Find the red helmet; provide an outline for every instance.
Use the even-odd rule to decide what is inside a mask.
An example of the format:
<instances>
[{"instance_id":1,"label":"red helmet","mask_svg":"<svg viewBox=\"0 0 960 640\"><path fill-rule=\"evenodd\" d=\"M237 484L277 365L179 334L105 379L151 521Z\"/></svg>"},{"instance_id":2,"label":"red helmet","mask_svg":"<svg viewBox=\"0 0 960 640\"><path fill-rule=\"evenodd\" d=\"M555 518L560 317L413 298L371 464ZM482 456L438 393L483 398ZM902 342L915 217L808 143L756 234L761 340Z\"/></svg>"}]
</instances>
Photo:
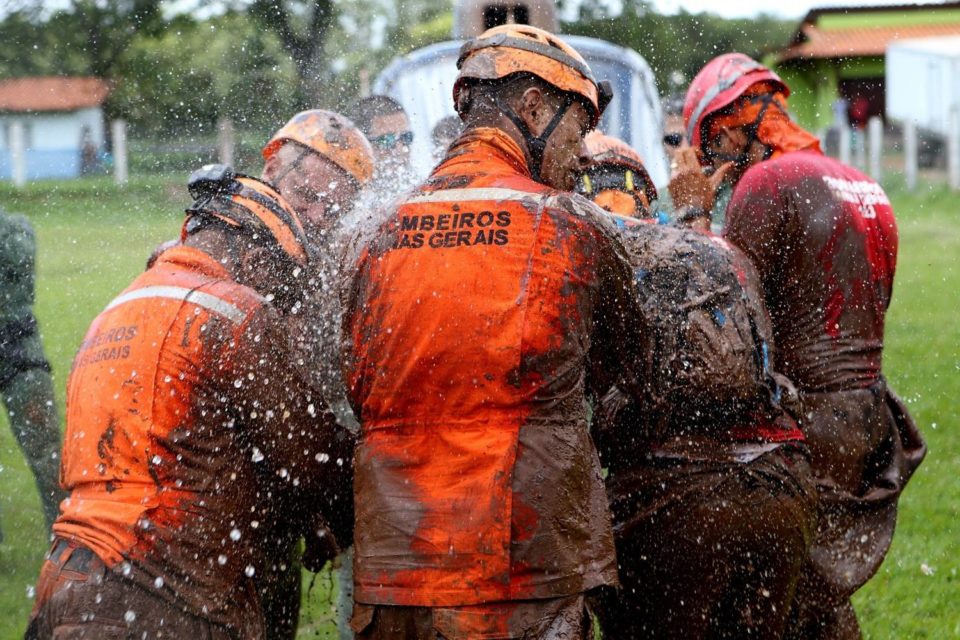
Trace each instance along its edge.
<instances>
[{"instance_id":1,"label":"red helmet","mask_svg":"<svg viewBox=\"0 0 960 640\"><path fill-rule=\"evenodd\" d=\"M749 87L761 82L772 83L785 97L789 96L790 90L778 75L763 65L741 53L730 53L716 57L704 66L691 83L686 96L683 108L683 115L688 141L692 147L701 148L703 143L701 136L703 124L709 116L732 104L747 91Z\"/></svg>"}]
</instances>

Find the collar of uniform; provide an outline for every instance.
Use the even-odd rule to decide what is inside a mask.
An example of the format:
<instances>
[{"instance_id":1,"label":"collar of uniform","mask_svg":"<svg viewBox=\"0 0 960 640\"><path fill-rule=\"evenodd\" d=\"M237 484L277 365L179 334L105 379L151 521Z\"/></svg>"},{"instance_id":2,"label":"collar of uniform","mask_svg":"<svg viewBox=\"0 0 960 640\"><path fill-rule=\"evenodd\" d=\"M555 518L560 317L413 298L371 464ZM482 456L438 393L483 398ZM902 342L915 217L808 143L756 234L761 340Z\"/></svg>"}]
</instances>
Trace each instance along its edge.
<instances>
[{"instance_id":1,"label":"collar of uniform","mask_svg":"<svg viewBox=\"0 0 960 640\"><path fill-rule=\"evenodd\" d=\"M215 279L227 280L233 278L227 269L206 252L194 247L178 245L163 252L156 261L154 268L164 265L168 265L186 269Z\"/></svg>"},{"instance_id":2,"label":"collar of uniform","mask_svg":"<svg viewBox=\"0 0 960 640\"><path fill-rule=\"evenodd\" d=\"M455 157L466 152L488 154L492 160L498 159L510 165L514 171L528 177L531 176L524 152L514 139L505 132L497 128L489 127L478 127L465 131L449 150L449 157Z\"/></svg>"}]
</instances>

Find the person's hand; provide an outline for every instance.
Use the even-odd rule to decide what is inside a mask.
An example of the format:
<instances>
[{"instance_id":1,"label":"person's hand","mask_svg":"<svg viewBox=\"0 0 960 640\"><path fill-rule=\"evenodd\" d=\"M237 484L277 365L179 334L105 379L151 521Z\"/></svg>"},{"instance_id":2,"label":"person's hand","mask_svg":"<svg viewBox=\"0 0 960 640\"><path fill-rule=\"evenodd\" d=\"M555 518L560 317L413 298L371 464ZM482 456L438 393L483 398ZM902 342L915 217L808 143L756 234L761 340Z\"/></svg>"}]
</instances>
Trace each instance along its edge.
<instances>
[{"instance_id":1,"label":"person's hand","mask_svg":"<svg viewBox=\"0 0 960 640\"><path fill-rule=\"evenodd\" d=\"M721 166L711 175L705 175L695 148L686 145L678 149L671 164L672 174L668 189L677 210L691 209L707 212L713 209L716 191L733 165L732 161Z\"/></svg>"}]
</instances>

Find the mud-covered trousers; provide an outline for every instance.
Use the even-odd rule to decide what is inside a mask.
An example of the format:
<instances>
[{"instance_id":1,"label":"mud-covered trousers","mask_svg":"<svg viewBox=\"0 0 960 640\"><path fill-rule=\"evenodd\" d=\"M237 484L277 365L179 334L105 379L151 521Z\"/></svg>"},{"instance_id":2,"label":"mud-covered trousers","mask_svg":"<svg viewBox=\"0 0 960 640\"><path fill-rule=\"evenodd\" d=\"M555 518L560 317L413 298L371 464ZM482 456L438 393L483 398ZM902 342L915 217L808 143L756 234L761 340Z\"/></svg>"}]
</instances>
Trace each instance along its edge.
<instances>
[{"instance_id":1,"label":"mud-covered trousers","mask_svg":"<svg viewBox=\"0 0 960 640\"><path fill-rule=\"evenodd\" d=\"M98 557L85 547L72 545L58 538L43 566L36 589L36 600L24 640L131 640L167 638L173 640L252 640L263 636L263 629L255 619L248 630L231 630L192 614L106 567ZM252 617L259 618L260 612L252 612Z\"/></svg>"},{"instance_id":2,"label":"mud-covered trousers","mask_svg":"<svg viewBox=\"0 0 960 640\"><path fill-rule=\"evenodd\" d=\"M621 591L604 593L595 606L604 638L712 639L729 638L781 638L797 580L814 531L816 496L806 452L796 445L786 445L748 462L651 458L631 470L610 478L608 488L613 514L621 583Z\"/></svg>"},{"instance_id":3,"label":"mud-covered trousers","mask_svg":"<svg viewBox=\"0 0 960 640\"><path fill-rule=\"evenodd\" d=\"M833 392L800 394L803 407L802 428L806 436L819 495L819 513L817 531L802 572L786 637L792 640L855 640L862 636L850 598L879 568L891 544L896 522L899 497L910 478L925 456L926 448L923 438L903 403L881 378L867 388Z\"/></svg>"},{"instance_id":4,"label":"mud-covered trousers","mask_svg":"<svg viewBox=\"0 0 960 640\"><path fill-rule=\"evenodd\" d=\"M59 502L66 496L59 485L58 476L60 461L60 429L50 368L45 358L34 318L30 315L20 320L8 322L0 327L0 395L15 437L34 476L48 530L58 515Z\"/></svg>"},{"instance_id":5,"label":"mud-covered trousers","mask_svg":"<svg viewBox=\"0 0 960 640\"><path fill-rule=\"evenodd\" d=\"M502 602L452 607L378 606L355 603L351 625L357 640L506 640L510 639L537 640L593 640L591 617L583 593L572 596L550 599Z\"/></svg>"}]
</instances>

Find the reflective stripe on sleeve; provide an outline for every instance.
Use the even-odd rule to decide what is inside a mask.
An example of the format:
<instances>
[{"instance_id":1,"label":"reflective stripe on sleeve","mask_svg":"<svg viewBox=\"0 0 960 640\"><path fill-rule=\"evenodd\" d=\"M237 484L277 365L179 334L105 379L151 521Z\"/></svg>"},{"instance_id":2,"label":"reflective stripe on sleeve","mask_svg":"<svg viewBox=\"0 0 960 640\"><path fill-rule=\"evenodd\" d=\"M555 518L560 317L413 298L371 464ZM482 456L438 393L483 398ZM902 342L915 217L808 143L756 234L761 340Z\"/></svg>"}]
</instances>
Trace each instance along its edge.
<instances>
[{"instance_id":1,"label":"reflective stripe on sleeve","mask_svg":"<svg viewBox=\"0 0 960 640\"><path fill-rule=\"evenodd\" d=\"M181 287L165 286L152 286L139 289L120 295L108 304L105 311L131 301L152 298L160 298L180 300L197 305L223 316L237 324L243 323L247 314L235 305L209 293Z\"/></svg>"}]
</instances>

